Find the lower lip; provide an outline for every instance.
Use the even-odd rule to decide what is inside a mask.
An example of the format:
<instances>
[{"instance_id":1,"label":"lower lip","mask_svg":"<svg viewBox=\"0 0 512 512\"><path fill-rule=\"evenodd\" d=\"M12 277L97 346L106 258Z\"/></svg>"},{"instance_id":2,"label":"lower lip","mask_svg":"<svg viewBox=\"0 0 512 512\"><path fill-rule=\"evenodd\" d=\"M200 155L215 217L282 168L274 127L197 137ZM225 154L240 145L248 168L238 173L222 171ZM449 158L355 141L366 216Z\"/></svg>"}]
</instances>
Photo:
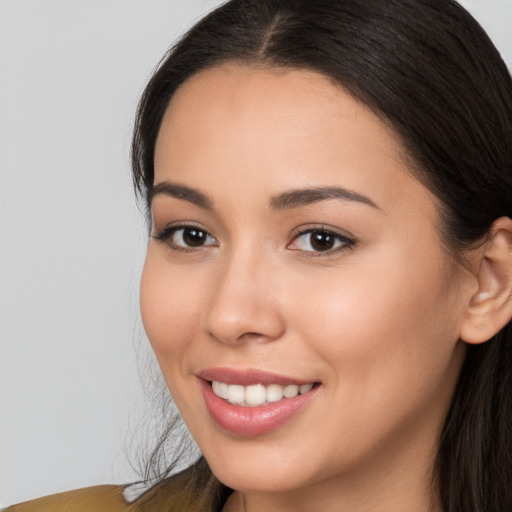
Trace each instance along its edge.
<instances>
[{"instance_id":1,"label":"lower lip","mask_svg":"<svg viewBox=\"0 0 512 512\"><path fill-rule=\"evenodd\" d=\"M298 414L311 400L315 396L318 389L317 386L305 394L256 407L246 407L234 405L221 398L215 394L209 382L200 378L200 383L207 408L214 421L222 428L230 433L247 436L255 436L268 433L280 427Z\"/></svg>"}]
</instances>

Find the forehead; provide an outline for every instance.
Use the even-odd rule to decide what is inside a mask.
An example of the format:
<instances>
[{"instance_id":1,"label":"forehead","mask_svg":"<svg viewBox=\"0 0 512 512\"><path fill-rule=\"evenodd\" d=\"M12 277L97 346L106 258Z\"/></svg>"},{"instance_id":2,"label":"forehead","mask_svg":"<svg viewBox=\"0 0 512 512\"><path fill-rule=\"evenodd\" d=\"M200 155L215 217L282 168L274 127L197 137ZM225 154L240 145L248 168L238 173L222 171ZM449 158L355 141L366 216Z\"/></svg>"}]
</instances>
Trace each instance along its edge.
<instances>
[{"instance_id":1,"label":"forehead","mask_svg":"<svg viewBox=\"0 0 512 512\"><path fill-rule=\"evenodd\" d=\"M287 187L339 185L377 196L377 201L395 207L400 204L396 199L412 188L428 196L428 207L432 206L433 198L413 176L405 163L403 147L395 133L369 109L328 78L316 72L304 70L259 68L227 64L200 72L185 82L172 99L165 114L157 141L155 156L155 183L165 180L184 182L201 188L206 178L228 186L227 192L241 191L249 181L253 191L262 190L274 194Z\"/></svg>"},{"instance_id":2,"label":"forehead","mask_svg":"<svg viewBox=\"0 0 512 512\"><path fill-rule=\"evenodd\" d=\"M201 71L187 80L173 96L165 114L157 143L163 140L168 144L175 136L189 137L207 132L212 135L217 131L219 138L225 139L230 136L238 141L244 133L253 141L267 142L271 140L286 141L290 143L294 140L302 146L305 139L328 129L326 122L331 125L340 120L353 125L349 128L361 127L365 131L371 126L373 136L377 131L380 136L373 140L385 151L398 158L401 146L395 134L366 107L351 96L339 85L329 78L316 72L307 70L244 66L233 64L224 64ZM234 133L233 129L246 128L242 133ZM266 130L261 130L261 126L266 126Z\"/></svg>"},{"instance_id":3,"label":"forehead","mask_svg":"<svg viewBox=\"0 0 512 512\"><path fill-rule=\"evenodd\" d=\"M288 140L299 140L319 132L327 120L331 125L341 118L346 123L352 121L352 129L357 125L371 127L373 132L380 132L377 141L387 152L396 152L401 147L393 132L372 113L367 107L356 100L329 78L313 71L293 69L249 67L232 64L225 64L201 71L187 80L175 93L165 113L158 140L180 133L188 136L208 131L212 133L218 131L219 137L235 136L231 128L244 126L251 140L264 140L266 134L269 140L279 136ZM267 126L265 132L258 130L262 125ZM222 127L227 131L219 131Z\"/></svg>"}]
</instances>

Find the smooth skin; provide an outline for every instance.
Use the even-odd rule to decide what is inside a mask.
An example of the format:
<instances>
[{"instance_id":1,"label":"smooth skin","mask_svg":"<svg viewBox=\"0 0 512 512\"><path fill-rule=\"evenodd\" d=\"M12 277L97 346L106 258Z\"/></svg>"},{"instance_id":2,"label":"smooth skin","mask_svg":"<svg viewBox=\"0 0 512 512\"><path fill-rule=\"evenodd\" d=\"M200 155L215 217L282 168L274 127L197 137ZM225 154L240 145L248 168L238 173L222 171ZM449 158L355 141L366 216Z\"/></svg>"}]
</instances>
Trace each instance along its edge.
<instances>
[{"instance_id":1,"label":"smooth skin","mask_svg":"<svg viewBox=\"0 0 512 512\"><path fill-rule=\"evenodd\" d=\"M410 172L399 140L386 124L329 79L310 71L257 68L228 64L203 71L189 79L172 98L158 136L155 158L155 186L161 185L151 204L153 224L141 286L141 307L144 325L167 384L190 431L219 479L235 490L224 511L249 511L424 512L441 510L431 484L434 458L439 434L466 351L461 332L474 344L487 340L512 314L507 308L486 333L485 318L497 309L487 302L498 295L510 298L510 239L510 220L499 220L488 242L468 254L465 266L456 263L440 239L438 200ZM298 415L278 429L259 436L236 436L221 429L208 414L196 374L210 367L262 370L322 384L315 397ZM315 198L294 193L290 202L278 200L291 191L327 188L351 192L343 197ZM186 187L186 195L164 193L168 184ZM484 260L487 271L483 278L479 273Z\"/></svg>"}]
</instances>

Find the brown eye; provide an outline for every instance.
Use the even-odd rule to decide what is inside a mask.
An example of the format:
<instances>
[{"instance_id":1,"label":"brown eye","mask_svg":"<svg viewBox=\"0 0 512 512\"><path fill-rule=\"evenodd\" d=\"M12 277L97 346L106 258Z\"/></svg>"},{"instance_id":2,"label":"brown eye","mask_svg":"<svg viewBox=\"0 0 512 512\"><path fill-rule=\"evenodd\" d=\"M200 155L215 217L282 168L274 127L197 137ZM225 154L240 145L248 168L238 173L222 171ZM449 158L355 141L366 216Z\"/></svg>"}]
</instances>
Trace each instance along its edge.
<instances>
[{"instance_id":1,"label":"brown eye","mask_svg":"<svg viewBox=\"0 0 512 512\"><path fill-rule=\"evenodd\" d=\"M155 234L154 238L165 243L175 250L183 250L206 247L209 246L218 246L218 242L212 237L208 231L196 226L170 226Z\"/></svg>"},{"instance_id":2,"label":"brown eye","mask_svg":"<svg viewBox=\"0 0 512 512\"><path fill-rule=\"evenodd\" d=\"M197 228L191 227L189 228L183 228L175 232L175 235L181 231L182 231L181 236L184 244L189 247L199 247L205 245L208 238L208 234L204 231Z\"/></svg>"},{"instance_id":3,"label":"brown eye","mask_svg":"<svg viewBox=\"0 0 512 512\"><path fill-rule=\"evenodd\" d=\"M315 253L328 252L334 252L341 249L348 248L354 245L354 241L340 234L324 229L310 229L299 234L288 247L289 249Z\"/></svg>"},{"instance_id":4,"label":"brown eye","mask_svg":"<svg viewBox=\"0 0 512 512\"><path fill-rule=\"evenodd\" d=\"M216 241L207 231L195 226L187 226L183 227L173 227L169 237L170 244L178 249L183 248L183 249L192 248L199 248L207 246L214 246L218 245Z\"/></svg>"},{"instance_id":5,"label":"brown eye","mask_svg":"<svg viewBox=\"0 0 512 512\"><path fill-rule=\"evenodd\" d=\"M310 238L310 244L313 249L317 251L324 251L332 249L334 246L336 241L335 236L331 233L324 231L314 231L309 234Z\"/></svg>"}]
</instances>

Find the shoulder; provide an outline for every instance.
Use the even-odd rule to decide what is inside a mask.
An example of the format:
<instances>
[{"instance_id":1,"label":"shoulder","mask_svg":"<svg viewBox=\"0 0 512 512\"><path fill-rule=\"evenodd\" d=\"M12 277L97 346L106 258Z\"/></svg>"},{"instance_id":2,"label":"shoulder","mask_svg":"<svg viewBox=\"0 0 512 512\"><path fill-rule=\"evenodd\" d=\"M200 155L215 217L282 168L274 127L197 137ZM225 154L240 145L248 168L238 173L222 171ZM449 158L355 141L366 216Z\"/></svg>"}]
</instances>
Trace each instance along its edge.
<instances>
[{"instance_id":1,"label":"shoulder","mask_svg":"<svg viewBox=\"0 0 512 512\"><path fill-rule=\"evenodd\" d=\"M224 486L208 471L197 471L201 464L206 465L202 457L198 463L153 485L147 485L139 483L130 485L107 485L95 486L51 495L8 507L0 512L181 512L209 512L213 510L220 510L229 495L232 491ZM203 478L197 478L198 473Z\"/></svg>"},{"instance_id":2,"label":"shoulder","mask_svg":"<svg viewBox=\"0 0 512 512\"><path fill-rule=\"evenodd\" d=\"M16 505L11 506L3 510L3 512L128 512L131 508L127 502L123 499L123 492L124 486L112 485L100 485L56 494L32 500Z\"/></svg>"}]
</instances>

